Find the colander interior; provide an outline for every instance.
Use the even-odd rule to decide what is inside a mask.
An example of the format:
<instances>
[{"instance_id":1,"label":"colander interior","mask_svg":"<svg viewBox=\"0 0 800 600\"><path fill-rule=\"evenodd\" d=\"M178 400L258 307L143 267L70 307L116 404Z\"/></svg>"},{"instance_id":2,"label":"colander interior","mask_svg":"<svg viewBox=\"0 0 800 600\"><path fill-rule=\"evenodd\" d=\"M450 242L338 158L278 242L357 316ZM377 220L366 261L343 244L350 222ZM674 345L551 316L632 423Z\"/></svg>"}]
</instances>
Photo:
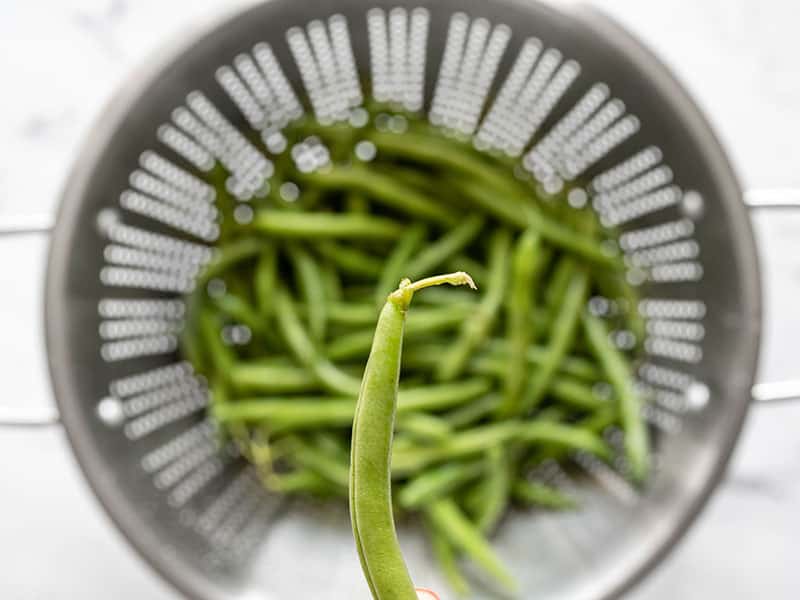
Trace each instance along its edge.
<instances>
[{"instance_id":1,"label":"colander interior","mask_svg":"<svg viewBox=\"0 0 800 600\"><path fill-rule=\"evenodd\" d=\"M181 187L196 199L205 193L192 177L207 168L209 150L174 110L202 111L198 96L235 128L248 132L258 117L236 93L235 81L224 86L217 70L244 55L255 61L266 42L289 87L282 106L291 106L292 93L306 111L324 112L330 89L315 87L299 48L320 19L333 40L345 25L364 97L378 89L370 19L383 19L391 34L392 15L424 18L428 35L404 38L408 51L425 58L418 75L394 89L390 71L379 94L398 94L483 144L519 153L521 172L544 183L581 177L590 200L608 223L620 227L631 277L641 285L648 336L637 378L650 399L645 415L657 437L655 476L641 495L611 468L581 455L574 458L587 475L579 484L564 473L552 473L579 496L582 509L571 513L520 512L505 521L493 542L518 578L524 598L602 598L617 595L652 565L680 536L720 476L746 412L757 353L760 309L754 244L735 178L709 127L670 75L636 42L602 16L580 7L564 13L533 3L440 0L416 2L393 14L397 2L343 0L308 3L274 0L247 11L154 60L114 101L92 132L67 185L50 254L46 303L47 339L55 391L71 442L92 486L115 521L150 563L189 596L209 598L365 597L345 507L283 500L264 494L254 472L230 449L219 450L204 414L206 391L174 351L184 309L180 293L191 285L191 271L176 269L207 261L214 220L193 210L164 212L157 187L142 191L149 177ZM531 51L530 37L540 41L540 51L525 81L539 73L543 90L522 116L535 126L528 137L513 140L506 122L490 128L491 111L519 57ZM476 80L482 86L437 105L436 95L453 26L496 33L477 55L485 69ZM412 522L400 534L416 579L445 589ZM153 267L152 253L165 255L163 268ZM268 177L268 168L244 174ZM161 158L182 168L173 172ZM249 185L244 175L234 183Z\"/></svg>"}]
</instances>

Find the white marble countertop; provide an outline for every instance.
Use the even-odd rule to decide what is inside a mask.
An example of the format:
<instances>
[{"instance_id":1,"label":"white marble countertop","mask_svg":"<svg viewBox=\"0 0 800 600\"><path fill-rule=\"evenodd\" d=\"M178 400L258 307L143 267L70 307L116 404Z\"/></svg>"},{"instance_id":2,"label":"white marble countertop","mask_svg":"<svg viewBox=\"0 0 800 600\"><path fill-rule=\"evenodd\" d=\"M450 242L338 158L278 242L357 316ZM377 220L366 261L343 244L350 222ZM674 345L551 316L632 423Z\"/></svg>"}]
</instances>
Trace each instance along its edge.
<instances>
[{"instance_id":1,"label":"white marble countertop","mask_svg":"<svg viewBox=\"0 0 800 600\"><path fill-rule=\"evenodd\" d=\"M193 20L207 18L219 5L211 0L35 0L0 2L0 71L3 77L0 110L0 216L52 212L80 141L89 133L91 123L117 85L167 37L177 35ZM628 0L603 0L601 6L645 39L679 75L710 115L748 188L800 188L800 57L800 4L778 0L673 0L657 3ZM800 509L800 405L755 407L724 483L687 537L652 576L631 594L631 598L702 600L709 598L791 600L800 594ZM19 430L0 430L0 598L169 599L176 595L138 560L101 511L78 472L60 429ZM45 239L16 238L0 241L1 326L5 334L0 341L5 395L0 404L47 408L52 401L45 366L40 318ZM771 380L800 376L792 340L800 338L800 318L795 307L800 294L800 214L758 215L755 222L764 266L767 319L760 377Z\"/></svg>"}]
</instances>

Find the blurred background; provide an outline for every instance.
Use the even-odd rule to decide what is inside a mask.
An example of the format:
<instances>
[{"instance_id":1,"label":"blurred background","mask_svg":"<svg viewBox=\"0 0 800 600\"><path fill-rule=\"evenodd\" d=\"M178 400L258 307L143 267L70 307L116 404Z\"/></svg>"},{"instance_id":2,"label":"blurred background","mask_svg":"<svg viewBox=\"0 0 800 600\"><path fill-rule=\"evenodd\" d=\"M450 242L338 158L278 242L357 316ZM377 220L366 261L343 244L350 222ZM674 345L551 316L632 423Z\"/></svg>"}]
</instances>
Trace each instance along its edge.
<instances>
[{"instance_id":1,"label":"blurred background","mask_svg":"<svg viewBox=\"0 0 800 600\"><path fill-rule=\"evenodd\" d=\"M0 221L29 216L46 219L54 214L59 194L82 140L91 133L92 123L114 91L161 45L219 14L221 3L211 0L0 0L0 196ZM701 105L727 147L745 187L755 193L800 199L800 38L797 34L800 4L778 0L672 0L656 3L633 0L603 0L601 7L637 34L672 68ZM178 597L141 562L111 524L85 484L59 427L22 430L0 429L0 597L12 599L52 598L169 600ZM796 598L800 589L800 573L796 567L800 543L800 403L755 407L724 482L689 534L662 565L629 596L635 599L768 598L774 600ZM0 398L0 411L20 408L43 416L53 411L42 337L41 314L46 236L0 238L0 322L0 362L5 393ZM795 340L800 339L800 211L754 216L765 284L766 317L760 380L800 378Z\"/></svg>"}]
</instances>

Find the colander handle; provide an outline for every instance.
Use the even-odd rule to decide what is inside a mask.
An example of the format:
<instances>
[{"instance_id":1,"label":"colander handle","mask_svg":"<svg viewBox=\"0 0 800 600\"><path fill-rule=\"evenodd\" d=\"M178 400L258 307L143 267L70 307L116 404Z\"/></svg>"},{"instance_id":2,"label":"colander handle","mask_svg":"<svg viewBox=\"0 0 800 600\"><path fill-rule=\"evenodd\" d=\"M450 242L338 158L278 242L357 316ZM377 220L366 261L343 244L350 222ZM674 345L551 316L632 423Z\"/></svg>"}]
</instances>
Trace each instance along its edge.
<instances>
[{"instance_id":1,"label":"colander handle","mask_svg":"<svg viewBox=\"0 0 800 600\"><path fill-rule=\"evenodd\" d=\"M792 209L800 211L800 188L773 188L771 189L756 189L747 191L745 195L745 203L750 211L761 210L773 210ZM752 389L752 398L756 403L772 405L778 403L795 400L800 400L800 380L793 380L759 383L754 385Z\"/></svg>"},{"instance_id":2,"label":"colander handle","mask_svg":"<svg viewBox=\"0 0 800 600\"><path fill-rule=\"evenodd\" d=\"M33 411L29 409L5 407L0 406L0 427L44 427L56 425L61 421L56 409ZM52 216L44 214L33 214L21 216L0 217L0 237L23 235L47 235L52 229Z\"/></svg>"}]
</instances>

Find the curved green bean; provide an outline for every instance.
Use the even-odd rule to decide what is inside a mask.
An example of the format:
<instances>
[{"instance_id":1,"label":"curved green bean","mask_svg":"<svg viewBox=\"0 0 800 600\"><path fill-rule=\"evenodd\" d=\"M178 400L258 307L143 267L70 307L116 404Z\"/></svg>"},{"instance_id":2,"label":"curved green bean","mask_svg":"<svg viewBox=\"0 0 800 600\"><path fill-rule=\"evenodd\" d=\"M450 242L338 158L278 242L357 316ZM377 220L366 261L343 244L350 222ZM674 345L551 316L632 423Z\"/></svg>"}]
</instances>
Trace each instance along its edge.
<instances>
[{"instance_id":1,"label":"curved green bean","mask_svg":"<svg viewBox=\"0 0 800 600\"><path fill-rule=\"evenodd\" d=\"M475 286L466 274L458 273L453 275L435 277L413 283L405 279L396 292L389 295L379 317L371 351L364 374L353 423L349 495L352 525L357 548L365 576L375 599L416 600L416 594L398 543L392 514L390 461L393 423L396 410L404 323L407 310L415 291L429 286L445 283Z\"/></svg>"}]
</instances>

